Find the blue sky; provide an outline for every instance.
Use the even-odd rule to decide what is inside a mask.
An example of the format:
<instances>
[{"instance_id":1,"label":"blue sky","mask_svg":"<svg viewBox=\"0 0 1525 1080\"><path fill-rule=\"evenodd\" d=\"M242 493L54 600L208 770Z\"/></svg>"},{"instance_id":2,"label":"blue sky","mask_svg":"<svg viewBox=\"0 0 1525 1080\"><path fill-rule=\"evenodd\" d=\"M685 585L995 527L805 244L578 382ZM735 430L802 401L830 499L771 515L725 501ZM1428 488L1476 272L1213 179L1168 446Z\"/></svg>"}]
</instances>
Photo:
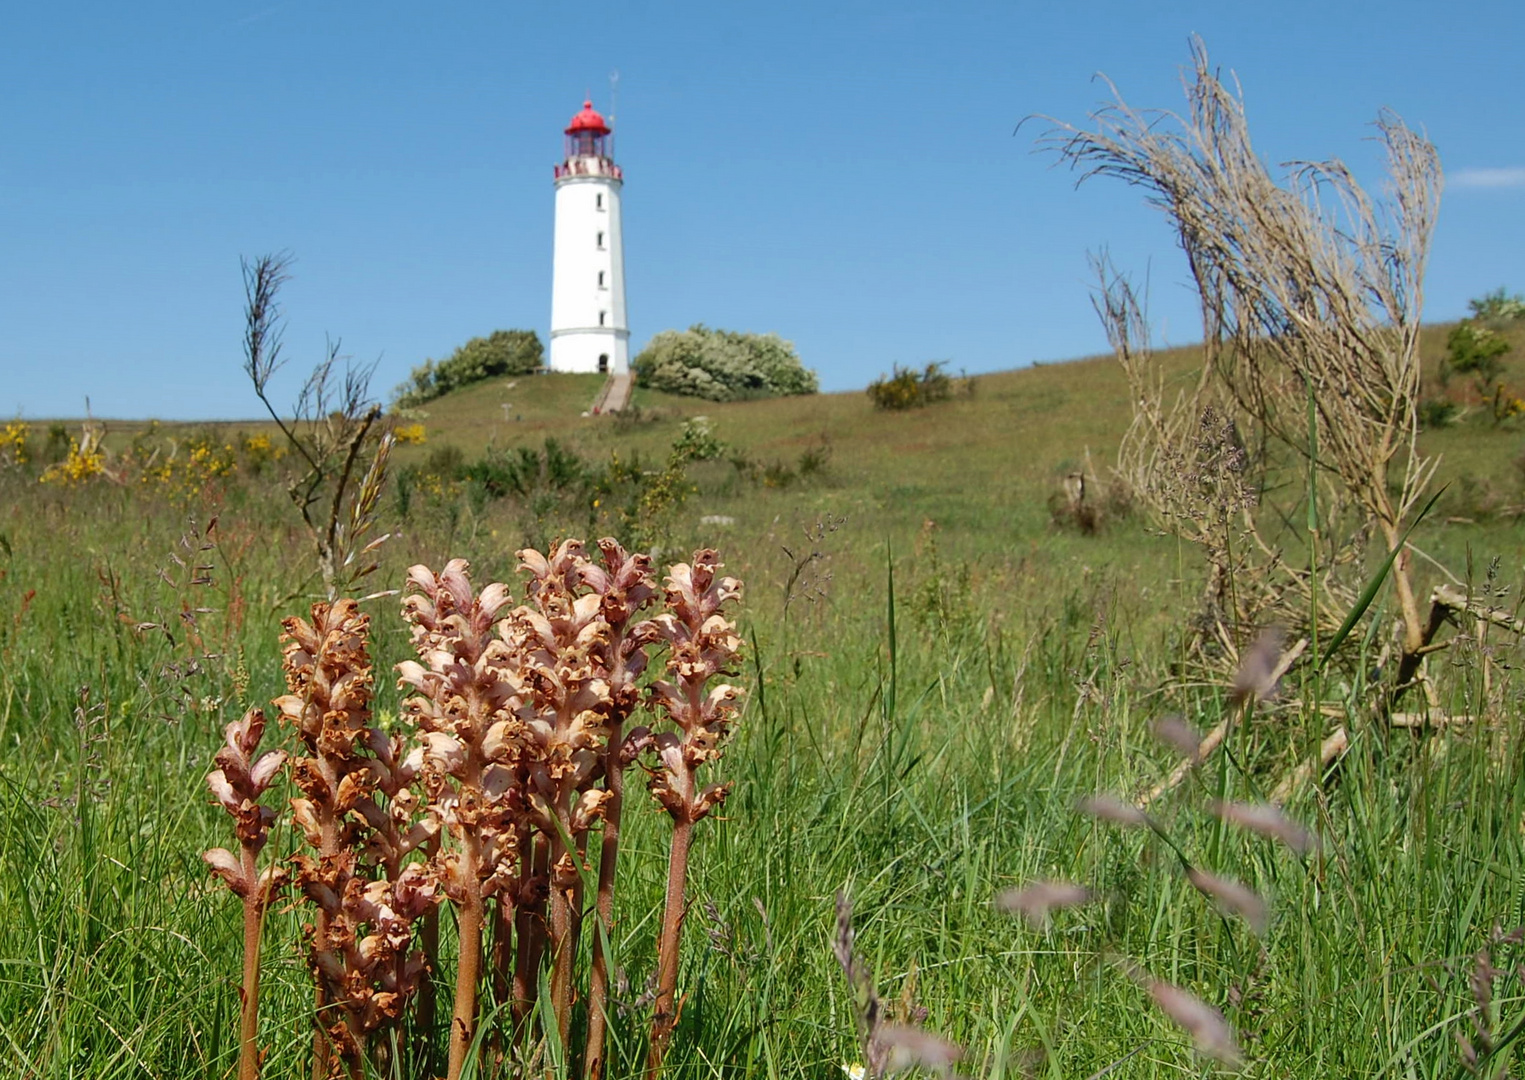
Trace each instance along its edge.
<instances>
[{"instance_id":1,"label":"blue sky","mask_svg":"<svg viewBox=\"0 0 1525 1080\"><path fill-rule=\"evenodd\" d=\"M940 359L979 372L1100 352L1106 343L1089 306L1086 252L1107 246L1120 266L1150 276L1157 333L1172 344L1198 337L1195 307L1167 225L1134 191L1102 180L1082 186L1033 148L1042 124L1016 125L1035 112L1078 122L1105 98L1104 72L1134 105L1176 107L1189 34L1201 33L1215 62L1240 76L1257 145L1269 160L1339 156L1376 181L1370 120L1387 105L1434 139L1450 177L1431 260L1426 315L1458 318L1469 298L1500 285L1525 292L1525 80L1519 73L1525 6L1517 3L1100 3L1056 5L891 3L619 4L239 2L15 3L0 48L0 413L39 417L83 414L178 418L253 416L258 408L240 371L241 256L288 249L297 259L284 295L292 379L322 353L327 333L359 360L379 360L375 386L384 395L415 365L500 326L548 330L553 176L564 126L588 92L607 110L610 72L619 71L616 128L625 184L627 284L633 342L695 322L787 336L829 390L860 387L893 364Z\"/></svg>"}]
</instances>

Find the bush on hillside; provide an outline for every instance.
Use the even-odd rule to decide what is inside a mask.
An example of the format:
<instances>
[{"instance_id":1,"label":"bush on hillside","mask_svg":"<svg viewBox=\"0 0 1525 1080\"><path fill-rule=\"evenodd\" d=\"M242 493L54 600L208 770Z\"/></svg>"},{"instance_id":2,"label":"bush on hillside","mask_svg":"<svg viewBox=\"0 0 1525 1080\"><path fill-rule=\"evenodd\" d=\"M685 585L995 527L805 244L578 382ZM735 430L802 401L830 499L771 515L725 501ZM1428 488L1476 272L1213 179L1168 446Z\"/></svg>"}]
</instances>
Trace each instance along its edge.
<instances>
[{"instance_id":1,"label":"bush on hillside","mask_svg":"<svg viewBox=\"0 0 1525 1080\"><path fill-rule=\"evenodd\" d=\"M882 376L869 385L867 392L876 409L896 411L919 407L949 398L952 391L952 378L945 372L945 362L929 362L921 371L896 364L891 376Z\"/></svg>"},{"instance_id":2,"label":"bush on hillside","mask_svg":"<svg viewBox=\"0 0 1525 1080\"><path fill-rule=\"evenodd\" d=\"M544 365L544 348L537 334L531 330L498 330L485 337L473 338L460 347L447 359L436 364L432 359L413 369L408 380L394 390L394 406L402 408L414 407L490 377L534 374Z\"/></svg>"},{"instance_id":3,"label":"bush on hillside","mask_svg":"<svg viewBox=\"0 0 1525 1080\"><path fill-rule=\"evenodd\" d=\"M642 385L657 390L716 401L728 401L817 393L818 379L814 372L804 368L792 344L775 334L754 334L720 330L696 324L685 331L666 331L656 334L632 363Z\"/></svg>"},{"instance_id":4,"label":"bush on hillside","mask_svg":"<svg viewBox=\"0 0 1525 1080\"><path fill-rule=\"evenodd\" d=\"M1511 296L1507 294L1504 288L1500 288L1468 302L1474 319L1486 321L1506 322L1525 319L1525 296L1518 294Z\"/></svg>"},{"instance_id":5,"label":"bush on hillside","mask_svg":"<svg viewBox=\"0 0 1525 1080\"><path fill-rule=\"evenodd\" d=\"M1451 372L1476 375L1480 385L1491 386L1502 371L1502 356L1510 350L1510 344L1495 331L1469 320L1457 325L1448 336L1446 364Z\"/></svg>"}]
</instances>

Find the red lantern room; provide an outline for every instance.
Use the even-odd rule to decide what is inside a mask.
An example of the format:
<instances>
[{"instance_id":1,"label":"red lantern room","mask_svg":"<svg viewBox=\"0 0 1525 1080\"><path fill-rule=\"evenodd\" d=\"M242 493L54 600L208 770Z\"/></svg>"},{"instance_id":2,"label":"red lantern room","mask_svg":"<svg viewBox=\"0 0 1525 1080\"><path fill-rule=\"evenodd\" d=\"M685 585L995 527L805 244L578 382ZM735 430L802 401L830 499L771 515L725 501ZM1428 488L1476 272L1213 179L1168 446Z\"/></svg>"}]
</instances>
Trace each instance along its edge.
<instances>
[{"instance_id":1,"label":"red lantern room","mask_svg":"<svg viewBox=\"0 0 1525 1080\"><path fill-rule=\"evenodd\" d=\"M609 142L611 130L600 113L593 109L592 101L585 101L582 111L575 115L565 130L566 142L566 157L570 159L578 157L593 157L607 159L611 156Z\"/></svg>"}]
</instances>

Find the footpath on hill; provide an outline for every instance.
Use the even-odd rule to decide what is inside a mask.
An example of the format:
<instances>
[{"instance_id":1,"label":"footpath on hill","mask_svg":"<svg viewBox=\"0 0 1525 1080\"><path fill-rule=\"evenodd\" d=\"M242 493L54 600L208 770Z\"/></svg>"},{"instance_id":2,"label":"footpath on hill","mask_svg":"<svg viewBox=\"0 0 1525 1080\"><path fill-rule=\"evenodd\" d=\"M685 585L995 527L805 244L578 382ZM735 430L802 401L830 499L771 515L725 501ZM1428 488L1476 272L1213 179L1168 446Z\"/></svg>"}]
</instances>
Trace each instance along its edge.
<instances>
[{"instance_id":1,"label":"footpath on hill","mask_svg":"<svg viewBox=\"0 0 1525 1080\"><path fill-rule=\"evenodd\" d=\"M628 372L611 374L600 391L591 409L594 415L621 411L628 405L633 388L633 375Z\"/></svg>"}]
</instances>

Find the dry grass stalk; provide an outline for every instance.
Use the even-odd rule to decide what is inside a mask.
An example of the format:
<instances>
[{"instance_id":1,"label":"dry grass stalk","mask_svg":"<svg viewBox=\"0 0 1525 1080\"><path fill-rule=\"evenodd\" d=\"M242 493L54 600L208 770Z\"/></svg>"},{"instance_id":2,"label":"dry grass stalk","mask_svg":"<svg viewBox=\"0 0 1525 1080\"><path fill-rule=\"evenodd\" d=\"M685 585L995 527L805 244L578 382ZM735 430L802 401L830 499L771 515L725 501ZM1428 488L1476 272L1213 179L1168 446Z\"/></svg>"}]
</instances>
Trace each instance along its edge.
<instances>
[{"instance_id":1,"label":"dry grass stalk","mask_svg":"<svg viewBox=\"0 0 1525 1080\"><path fill-rule=\"evenodd\" d=\"M963 1056L962 1048L914 1024L890 1022L886 1008L878 995L873 974L856 951L851 902L845 893L838 893L836 900L836 931L833 937L833 950L847 980L851 994L850 1004L862 1049L865 1080L876 1080L915 1068L924 1068L946 1077L954 1076L952 1065Z\"/></svg>"},{"instance_id":2,"label":"dry grass stalk","mask_svg":"<svg viewBox=\"0 0 1525 1080\"><path fill-rule=\"evenodd\" d=\"M1311 780L1316 770L1322 770L1349 748L1349 737L1345 726L1339 726L1323 740L1316 758L1300 764L1283 778L1269 796L1269 802L1278 806L1285 804Z\"/></svg>"},{"instance_id":3,"label":"dry grass stalk","mask_svg":"<svg viewBox=\"0 0 1525 1080\"><path fill-rule=\"evenodd\" d=\"M243 265L245 293L244 371L300 466L287 483L287 493L312 538L326 595L331 601L377 567L375 562L364 560L386 537L360 545L373 526L393 443L392 434L380 432L381 406L370 399L369 384L374 365L356 367L341 356L339 342L331 342L323 359L317 363L302 387L289 417L283 417L269 398L270 381L284 365L279 290L290 278L291 255L267 254Z\"/></svg>"},{"instance_id":4,"label":"dry grass stalk","mask_svg":"<svg viewBox=\"0 0 1525 1080\"><path fill-rule=\"evenodd\" d=\"M1400 542L1437 465L1417 452L1422 282L1442 182L1435 148L1388 112L1375 123L1388 160L1391 195L1385 204L1371 199L1341 162L1293 163L1285 182L1275 180L1252 148L1241 97L1213 71L1200 41L1193 44L1186 116L1135 110L1120 100L1093 115L1092 131L1058 124L1047 145L1089 177L1104 174L1141 186L1173 222L1203 302L1205 364L1195 387L1169 405L1160 372L1148 352L1148 327L1133 289L1100 264L1103 283L1097 306L1135 393L1135 419L1119 455L1119 469L1158 524L1201 546L1209 564L1205 619L1197 644L1209 660L1214 640L1234 642L1249 628L1276 622L1305 625L1316 600L1318 626L1334 629L1348 609L1353 590L1338 570L1359 560L1373 531L1392 549ZM1283 459L1308 461L1310 403L1317 416L1320 531L1317 564L1297 567L1287 560L1274 515L1257 511L1265 473ZM1398 686L1412 678L1425 640L1406 557L1392 568L1404 625Z\"/></svg>"},{"instance_id":5,"label":"dry grass stalk","mask_svg":"<svg viewBox=\"0 0 1525 1080\"><path fill-rule=\"evenodd\" d=\"M1308 648L1308 639L1301 639L1272 663L1267 660L1272 651L1271 642L1280 643L1280 634L1274 628L1263 633L1240 664L1235 676L1231 699L1243 703L1264 700ZM1194 734L1182 721L1160 721L1156 733L1162 740L1177 745L1186 755L1169 773L1135 800L1140 811L1180 785L1192 770L1207 760L1223 742L1229 731L1233 718L1231 713L1201 737L1193 749L1187 745Z\"/></svg>"},{"instance_id":6,"label":"dry grass stalk","mask_svg":"<svg viewBox=\"0 0 1525 1080\"><path fill-rule=\"evenodd\" d=\"M267 722L264 712L256 707L225 727L225 744L215 756L217 767L206 779L215 799L234 819L239 855L218 847L203 853L203 858L243 904L244 954L241 994L239 1080L257 1080L260 1067L257 1033L260 945L264 914L272 895L284 880L284 870L275 865L260 873L257 857L267 842L269 828L278 814L258 801L285 765L286 753L277 749L259 755L258 751Z\"/></svg>"}]
</instances>

